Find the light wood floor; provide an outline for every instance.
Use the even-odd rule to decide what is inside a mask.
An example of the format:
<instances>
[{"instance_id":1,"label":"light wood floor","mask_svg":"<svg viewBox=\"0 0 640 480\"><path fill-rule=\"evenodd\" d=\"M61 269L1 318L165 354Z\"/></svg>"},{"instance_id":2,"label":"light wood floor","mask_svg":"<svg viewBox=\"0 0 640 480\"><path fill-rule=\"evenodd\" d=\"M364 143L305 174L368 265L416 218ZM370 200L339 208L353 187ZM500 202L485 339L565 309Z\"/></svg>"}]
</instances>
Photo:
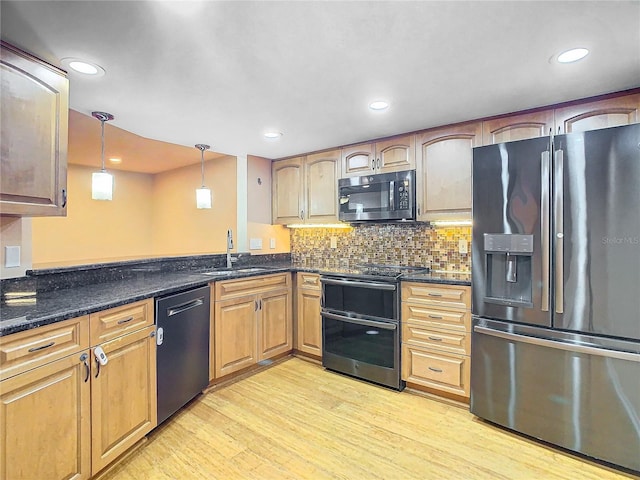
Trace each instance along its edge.
<instances>
[{"instance_id":1,"label":"light wood floor","mask_svg":"<svg viewBox=\"0 0 640 480\"><path fill-rule=\"evenodd\" d=\"M593 480L633 478L521 437L478 420L466 410L413 394L395 392L325 371L319 366L295 357L257 374L203 396L152 433L144 446L104 476L103 480L182 479L400 479L542 479Z\"/></svg>"}]
</instances>

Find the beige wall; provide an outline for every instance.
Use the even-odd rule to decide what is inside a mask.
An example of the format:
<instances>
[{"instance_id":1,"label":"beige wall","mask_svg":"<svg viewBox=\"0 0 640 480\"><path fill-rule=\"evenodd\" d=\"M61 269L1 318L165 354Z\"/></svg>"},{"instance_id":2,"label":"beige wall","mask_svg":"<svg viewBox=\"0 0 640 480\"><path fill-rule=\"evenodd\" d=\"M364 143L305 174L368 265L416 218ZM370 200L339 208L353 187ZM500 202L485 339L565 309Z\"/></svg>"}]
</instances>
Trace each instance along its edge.
<instances>
[{"instance_id":1,"label":"beige wall","mask_svg":"<svg viewBox=\"0 0 640 480\"><path fill-rule=\"evenodd\" d=\"M31 229L33 221L29 218L0 217L0 247L1 251L0 278L13 278L23 276L27 270L31 268L32 264ZM18 246L21 248L20 261L20 267L5 268L5 246Z\"/></svg>"},{"instance_id":2,"label":"beige wall","mask_svg":"<svg viewBox=\"0 0 640 480\"><path fill-rule=\"evenodd\" d=\"M201 165L194 165L157 174L154 179L153 194L152 250L154 254L163 256L214 253L226 252L226 231L230 228L237 232L236 219L237 200L236 195L236 157L225 157L205 162L205 185L213 191L212 209L197 209L195 205L195 189L201 185Z\"/></svg>"},{"instance_id":3,"label":"beige wall","mask_svg":"<svg viewBox=\"0 0 640 480\"><path fill-rule=\"evenodd\" d=\"M114 176L114 192L112 201L97 201L91 199L91 175L97 169L76 165L68 165L68 204L66 217L39 217L33 219L33 262L35 266L40 266L89 263L93 262L147 256L151 254L152 203L153 175L119 171L110 171Z\"/></svg>"},{"instance_id":4,"label":"beige wall","mask_svg":"<svg viewBox=\"0 0 640 480\"><path fill-rule=\"evenodd\" d=\"M22 244L23 257L31 268L31 252L34 267L38 268L164 256L222 253L226 250L226 230L232 228L237 246L237 173L235 157L224 157L205 162L205 183L213 192L213 209L201 211L195 207L195 189L201 185L201 166L197 164L153 175L113 170L115 188L112 202L91 200L91 175L96 169L73 164L68 165L68 189L69 203L66 217L41 217L33 219L32 247L31 236L22 234L23 223L32 220L2 219L3 245ZM247 232L248 238L262 238L262 250L251 250L252 254L290 252L290 233L285 227L270 225L271 164L268 159L249 157L248 162L248 219ZM24 268L2 270L3 277L24 275ZM269 248L272 237L276 243L276 249Z\"/></svg>"},{"instance_id":5,"label":"beige wall","mask_svg":"<svg viewBox=\"0 0 640 480\"><path fill-rule=\"evenodd\" d=\"M279 225L271 225L271 160L254 156L247 156L247 247L249 247L251 238L261 238L263 248L259 250L250 250L251 254L285 253L290 252L290 233L286 227ZM275 239L275 249L270 249L270 239Z\"/></svg>"}]
</instances>

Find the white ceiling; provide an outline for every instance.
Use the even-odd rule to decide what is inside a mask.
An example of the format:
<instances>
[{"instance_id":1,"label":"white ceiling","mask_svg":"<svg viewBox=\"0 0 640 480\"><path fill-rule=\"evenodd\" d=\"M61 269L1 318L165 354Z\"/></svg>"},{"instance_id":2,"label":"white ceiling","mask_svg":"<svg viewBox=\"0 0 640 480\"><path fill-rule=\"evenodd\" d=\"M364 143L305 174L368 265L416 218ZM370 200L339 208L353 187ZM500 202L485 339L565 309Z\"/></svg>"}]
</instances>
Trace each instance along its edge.
<instances>
[{"instance_id":1,"label":"white ceiling","mask_svg":"<svg viewBox=\"0 0 640 480\"><path fill-rule=\"evenodd\" d=\"M70 72L70 108L86 114L97 109L115 114L114 125L141 136L187 146L208 142L216 152L277 158L460 121L535 107L640 86L640 1L499 2L364 2L116 1L1 1L1 38L58 66L62 57L78 57L97 63L107 71L105 76L93 79ZM589 47L591 54L580 63L561 65L548 61L555 54L575 46ZM385 114L368 111L368 102L380 98L390 100L391 106ZM261 137L266 129L277 129L285 135L275 142Z\"/></svg>"}]
</instances>

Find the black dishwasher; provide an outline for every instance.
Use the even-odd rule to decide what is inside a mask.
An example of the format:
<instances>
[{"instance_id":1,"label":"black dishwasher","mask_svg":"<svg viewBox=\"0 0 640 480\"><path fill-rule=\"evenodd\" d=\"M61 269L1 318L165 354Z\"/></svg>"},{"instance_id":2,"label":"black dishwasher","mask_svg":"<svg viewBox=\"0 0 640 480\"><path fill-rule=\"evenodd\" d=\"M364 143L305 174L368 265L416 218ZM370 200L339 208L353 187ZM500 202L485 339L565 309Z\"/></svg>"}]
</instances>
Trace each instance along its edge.
<instances>
[{"instance_id":1,"label":"black dishwasher","mask_svg":"<svg viewBox=\"0 0 640 480\"><path fill-rule=\"evenodd\" d=\"M157 343L157 410L158 424L160 424L206 388L209 381L209 371L210 293L209 286L194 289L156 299Z\"/></svg>"}]
</instances>

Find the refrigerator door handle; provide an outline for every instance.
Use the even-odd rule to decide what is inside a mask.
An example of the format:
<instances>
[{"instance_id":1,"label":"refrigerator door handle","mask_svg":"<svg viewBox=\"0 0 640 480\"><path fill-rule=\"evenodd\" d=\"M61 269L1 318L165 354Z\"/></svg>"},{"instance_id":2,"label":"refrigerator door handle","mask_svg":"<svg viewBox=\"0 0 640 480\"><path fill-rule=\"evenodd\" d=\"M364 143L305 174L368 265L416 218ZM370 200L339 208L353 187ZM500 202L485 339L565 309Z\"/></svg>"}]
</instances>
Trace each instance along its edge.
<instances>
[{"instance_id":1,"label":"refrigerator door handle","mask_svg":"<svg viewBox=\"0 0 640 480\"><path fill-rule=\"evenodd\" d=\"M549 311L549 300L550 278L549 266L550 264L550 151L544 151L541 155L541 205L540 209L542 254L542 288L541 311Z\"/></svg>"},{"instance_id":2,"label":"refrigerator door handle","mask_svg":"<svg viewBox=\"0 0 640 480\"><path fill-rule=\"evenodd\" d=\"M563 253L564 239L564 229L563 212L564 208L563 189L563 150L555 150L554 190L555 244L556 257L555 260L555 313L563 314L564 297L563 299L563 283L564 279L563 266L564 258Z\"/></svg>"},{"instance_id":3,"label":"refrigerator door handle","mask_svg":"<svg viewBox=\"0 0 640 480\"><path fill-rule=\"evenodd\" d=\"M535 337L497 330L477 325L473 327L475 333L486 335L533 345L563 350L577 353L581 353L636 362L640 362L640 354L594 347L595 346L584 345L573 343L568 343L539 337Z\"/></svg>"}]
</instances>

